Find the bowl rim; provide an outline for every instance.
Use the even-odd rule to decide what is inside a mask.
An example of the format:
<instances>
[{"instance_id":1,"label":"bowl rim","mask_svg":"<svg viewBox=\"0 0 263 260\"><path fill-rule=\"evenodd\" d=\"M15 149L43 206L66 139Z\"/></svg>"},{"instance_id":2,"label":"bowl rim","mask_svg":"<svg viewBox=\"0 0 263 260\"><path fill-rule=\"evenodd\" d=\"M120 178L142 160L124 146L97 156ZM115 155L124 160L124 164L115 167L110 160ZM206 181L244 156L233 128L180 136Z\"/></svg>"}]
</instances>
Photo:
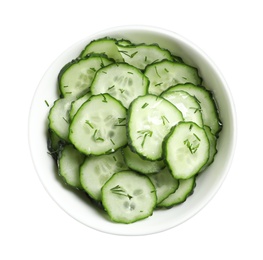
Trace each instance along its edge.
<instances>
[{"instance_id":1,"label":"bowl rim","mask_svg":"<svg viewBox=\"0 0 263 260\"><path fill-rule=\"evenodd\" d=\"M30 108L28 122L28 138L31 157L35 170L43 186L47 192L60 208L62 209L69 215L84 225L99 231L115 235L147 235L164 231L175 227L183 223L195 215L209 203L218 191L223 183L230 169L233 159L235 151L237 139L237 122L236 111L233 97L227 83L220 70L206 53L196 45L194 43L177 33L163 28L145 25L126 25L124 26L118 26L99 31L99 32L88 35L65 50L54 60L44 74L37 87L33 96ZM66 53L73 52L72 55L75 55L73 50L79 46L85 46L87 42L105 35L105 36L122 33L127 32L149 32L153 34L158 34L166 37L170 37L176 41L179 41L201 55L209 64L213 70L218 76L222 83L226 95L229 101L229 107L232 120L232 143L230 146L229 157L225 167L224 173L211 194L204 200L202 204L189 215L177 223L171 223L164 225L160 225L142 230L137 229L133 231L131 228L126 229L126 225L118 229L115 223L111 223L106 228L99 225L89 224L70 212L68 208L61 204L57 199L42 174L36 159L36 148L38 144L35 144L32 135L35 129L34 126L33 118L35 118L34 109L36 106L35 99L39 94L43 80L49 76L50 72L54 71L54 67L57 66L58 61L62 59L61 64L63 63L65 59L63 59Z\"/></svg>"}]
</instances>

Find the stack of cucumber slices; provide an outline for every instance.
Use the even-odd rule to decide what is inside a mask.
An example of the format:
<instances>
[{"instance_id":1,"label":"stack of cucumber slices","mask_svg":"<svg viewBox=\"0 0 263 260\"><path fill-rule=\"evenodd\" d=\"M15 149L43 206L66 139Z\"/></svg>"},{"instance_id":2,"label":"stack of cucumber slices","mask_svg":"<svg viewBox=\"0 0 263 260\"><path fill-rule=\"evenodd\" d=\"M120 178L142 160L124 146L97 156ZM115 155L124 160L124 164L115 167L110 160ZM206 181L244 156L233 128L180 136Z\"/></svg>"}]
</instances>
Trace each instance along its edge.
<instances>
[{"instance_id":1,"label":"stack of cucumber slices","mask_svg":"<svg viewBox=\"0 0 263 260\"><path fill-rule=\"evenodd\" d=\"M134 44L129 40L106 37L94 40L87 45L76 59L71 61L62 68L58 76L58 83L60 96L51 107L48 116L48 150L57 163L59 175L65 183L86 193L95 204L102 206L112 221L120 223L132 223L151 216L156 208L167 209L184 202L193 192L196 185L196 177L212 163L217 152L217 142L222 126L213 93L202 85L202 79L198 73L198 69L185 63L183 59L156 44Z\"/></svg>"}]
</instances>

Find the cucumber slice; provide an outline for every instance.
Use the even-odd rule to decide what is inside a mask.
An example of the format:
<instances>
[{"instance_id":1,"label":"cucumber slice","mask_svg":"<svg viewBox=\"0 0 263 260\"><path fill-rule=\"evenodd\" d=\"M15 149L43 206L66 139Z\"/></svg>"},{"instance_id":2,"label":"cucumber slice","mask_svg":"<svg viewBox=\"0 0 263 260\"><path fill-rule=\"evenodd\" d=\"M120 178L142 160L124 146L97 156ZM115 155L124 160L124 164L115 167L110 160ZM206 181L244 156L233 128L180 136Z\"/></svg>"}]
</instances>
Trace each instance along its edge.
<instances>
[{"instance_id":1,"label":"cucumber slice","mask_svg":"<svg viewBox=\"0 0 263 260\"><path fill-rule=\"evenodd\" d=\"M143 174L150 174L159 172L159 171L165 167L165 165L163 161L152 161L141 158L138 154L132 151L129 146L126 147L122 149L122 150L125 162L130 169L134 170Z\"/></svg>"},{"instance_id":2,"label":"cucumber slice","mask_svg":"<svg viewBox=\"0 0 263 260\"><path fill-rule=\"evenodd\" d=\"M119 150L111 154L96 156L90 156L86 158L80 169L80 181L82 186L87 193L94 199L101 202L101 188L106 182L114 173L119 171L128 170L128 168L125 164L122 154L120 150Z\"/></svg>"},{"instance_id":3,"label":"cucumber slice","mask_svg":"<svg viewBox=\"0 0 263 260\"><path fill-rule=\"evenodd\" d=\"M206 134L205 130L196 124L192 122L181 122L172 128L170 133L168 134L164 143L164 157L167 164L174 178L179 179L187 179L193 176L199 172L201 168L205 165L209 158L209 141Z\"/></svg>"},{"instance_id":4,"label":"cucumber slice","mask_svg":"<svg viewBox=\"0 0 263 260\"><path fill-rule=\"evenodd\" d=\"M95 74L97 70L107 65L112 63L112 61L105 57L100 55L92 55L82 59L77 59L72 61L64 66L61 70L58 76L59 86L60 91L63 97L73 96L77 98L83 95L88 92L93 79Z\"/></svg>"},{"instance_id":5,"label":"cucumber slice","mask_svg":"<svg viewBox=\"0 0 263 260\"><path fill-rule=\"evenodd\" d=\"M156 192L154 186L150 180L146 175L141 175L133 171L120 171L122 172L115 173L105 184L102 188L102 203L105 209L109 215L112 221L128 224L151 216L156 205Z\"/></svg>"},{"instance_id":6,"label":"cucumber slice","mask_svg":"<svg viewBox=\"0 0 263 260\"><path fill-rule=\"evenodd\" d=\"M149 175L150 180L151 180L154 185L156 190L157 200L157 205L171 194L175 192L179 185L179 181L172 176L167 167L157 173Z\"/></svg>"},{"instance_id":7,"label":"cucumber slice","mask_svg":"<svg viewBox=\"0 0 263 260\"><path fill-rule=\"evenodd\" d=\"M198 125L202 127L203 125L203 121L202 117L201 108L199 104L197 99L186 92L184 91L174 91L169 89L167 90L161 94L161 96L173 104L181 111L185 121L189 121L194 122Z\"/></svg>"},{"instance_id":8,"label":"cucumber slice","mask_svg":"<svg viewBox=\"0 0 263 260\"><path fill-rule=\"evenodd\" d=\"M75 100L71 97L67 97L69 98L61 98L56 100L51 108L49 112L48 118L49 122L49 127L52 131L56 133L58 137L68 142L69 142L69 137L68 139L69 131L69 126L70 120L69 113L71 106L72 101Z\"/></svg>"},{"instance_id":9,"label":"cucumber slice","mask_svg":"<svg viewBox=\"0 0 263 260\"><path fill-rule=\"evenodd\" d=\"M122 56L125 62L138 68L142 70L144 70L147 65L164 59L170 60L174 60L171 54L168 50L161 48L159 45L155 44L148 45L146 44L130 45L124 46L123 44L121 45L117 45L119 52Z\"/></svg>"},{"instance_id":10,"label":"cucumber slice","mask_svg":"<svg viewBox=\"0 0 263 260\"><path fill-rule=\"evenodd\" d=\"M208 166L212 164L214 160L214 158L217 152L217 137L213 134L212 134L211 130L208 126L204 126L204 129L208 138L209 142L210 149L209 150L209 158L207 162L202 168L200 171L200 172L205 170Z\"/></svg>"},{"instance_id":11,"label":"cucumber slice","mask_svg":"<svg viewBox=\"0 0 263 260\"><path fill-rule=\"evenodd\" d=\"M158 160L162 159L162 143L164 138L169 132L172 126L183 120L181 112L172 104L168 101L160 97L153 95L147 95L136 98L131 104L128 110L128 121L127 128L128 142L131 148L135 151L141 156L149 160Z\"/></svg>"},{"instance_id":12,"label":"cucumber slice","mask_svg":"<svg viewBox=\"0 0 263 260\"><path fill-rule=\"evenodd\" d=\"M193 192L196 185L196 177L194 176L192 177L184 180L182 179L179 180L179 186L177 190L173 193L171 194L164 200L160 203L159 202L158 207L161 207L170 208L176 205L184 202Z\"/></svg>"},{"instance_id":13,"label":"cucumber slice","mask_svg":"<svg viewBox=\"0 0 263 260\"><path fill-rule=\"evenodd\" d=\"M198 74L198 70L192 66L182 63L175 62L167 60L164 60L157 63L152 64L146 67L145 74L150 80L149 91L150 94L160 95L160 94L171 86L183 83L187 83L189 82L197 85L201 84L202 80Z\"/></svg>"},{"instance_id":14,"label":"cucumber slice","mask_svg":"<svg viewBox=\"0 0 263 260\"><path fill-rule=\"evenodd\" d=\"M110 153L127 144L126 129L125 125L126 115L126 110L119 101L107 94L99 94L91 97L83 104L74 117L69 129L69 138L72 144L80 151L87 155L91 154L96 155Z\"/></svg>"},{"instance_id":15,"label":"cucumber slice","mask_svg":"<svg viewBox=\"0 0 263 260\"><path fill-rule=\"evenodd\" d=\"M202 116L204 125L206 125L210 127L213 134L217 135L220 131L222 127L222 126L221 122L219 118L219 114L217 108L214 98L211 92L204 87L200 86L197 86L193 84L180 84L170 88L169 91L174 91L181 90L185 91L196 98L198 101L201 107Z\"/></svg>"},{"instance_id":16,"label":"cucumber slice","mask_svg":"<svg viewBox=\"0 0 263 260\"><path fill-rule=\"evenodd\" d=\"M122 56L119 52L117 47L116 44L118 42L116 39L108 37L104 37L106 38L101 38L93 41L88 44L81 53L80 56L81 57L85 57L89 54L94 53L106 54L108 57L113 59L118 62L123 62L123 60ZM123 45L125 41L123 39L122 43ZM126 42L129 43L129 41Z\"/></svg>"},{"instance_id":17,"label":"cucumber slice","mask_svg":"<svg viewBox=\"0 0 263 260\"><path fill-rule=\"evenodd\" d=\"M69 185L78 189L83 189L80 182L79 173L80 166L83 162L85 158L85 155L81 154L77 149L75 149L73 145L68 145L64 146L58 159L58 167L60 176L62 176L65 182Z\"/></svg>"},{"instance_id":18,"label":"cucumber slice","mask_svg":"<svg viewBox=\"0 0 263 260\"><path fill-rule=\"evenodd\" d=\"M132 101L139 96L144 95L147 93L149 82L147 78L140 70L128 64L122 63L114 63L101 69L97 72L95 77L91 86L91 93L95 95L102 93L107 93L119 100L127 109Z\"/></svg>"}]
</instances>

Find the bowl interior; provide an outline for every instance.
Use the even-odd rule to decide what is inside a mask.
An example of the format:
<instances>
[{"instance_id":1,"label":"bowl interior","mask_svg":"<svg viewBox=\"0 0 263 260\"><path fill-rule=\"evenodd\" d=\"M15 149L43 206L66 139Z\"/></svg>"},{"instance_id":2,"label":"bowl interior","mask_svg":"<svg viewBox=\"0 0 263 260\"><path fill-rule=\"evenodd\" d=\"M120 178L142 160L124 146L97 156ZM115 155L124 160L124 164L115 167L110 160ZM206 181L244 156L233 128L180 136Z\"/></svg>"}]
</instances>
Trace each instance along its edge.
<instances>
[{"instance_id":1,"label":"bowl interior","mask_svg":"<svg viewBox=\"0 0 263 260\"><path fill-rule=\"evenodd\" d=\"M190 42L175 33L152 27L127 26L112 29L101 32L88 37L75 44L60 55L53 63L44 75L35 93L31 107L29 121L29 140L32 158L37 172L44 187L57 204L66 212L74 218L84 224L92 228L108 233L123 235L142 235L154 233L166 230L182 223L194 215L206 205L209 200L213 197L220 187L225 178L230 166L234 151L236 134L236 128L234 108L229 90L222 76L216 67L206 55L200 49ZM46 137L48 112L54 101L58 98L57 89L57 76L63 65L77 57L86 44L90 41L105 36L128 39L136 43L157 43L162 47L169 49L174 54L182 57L185 62L198 68L200 74L204 81L204 86L213 91L217 101L223 126L218 144L218 152L212 165L197 178L197 184L193 195L189 197L185 203L168 210L158 210L150 217L144 220L129 225L112 223L108 218L106 214L92 205L84 194L76 192L62 183L57 176L54 162L51 157L47 152L47 144ZM50 107L47 107L45 100L49 103Z\"/></svg>"}]
</instances>

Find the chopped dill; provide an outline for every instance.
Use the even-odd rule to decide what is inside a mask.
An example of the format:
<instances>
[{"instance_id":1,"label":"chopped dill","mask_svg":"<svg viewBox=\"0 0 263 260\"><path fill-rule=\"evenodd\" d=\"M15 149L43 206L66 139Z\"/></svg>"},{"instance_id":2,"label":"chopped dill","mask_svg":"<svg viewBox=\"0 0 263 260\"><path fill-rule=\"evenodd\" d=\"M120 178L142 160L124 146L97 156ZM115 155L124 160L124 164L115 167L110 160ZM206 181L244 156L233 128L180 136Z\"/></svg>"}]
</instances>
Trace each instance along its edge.
<instances>
[{"instance_id":1,"label":"chopped dill","mask_svg":"<svg viewBox=\"0 0 263 260\"><path fill-rule=\"evenodd\" d=\"M129 200L133 197L127 193L120 185L116 185L116 186L110 189L111 192L117 195L119 195L128 197Z\"/></svg>"},{"instance_id":2,"label":"chopped dill","mask_svg":"<svg viewBox=\"0 0 263 260\"><path fill-rule=\"evenodd\" d=\"M169 121L165 116L161 116L163 123L164 126L166 122L169 123Z\"/></svg>"},{"instance_id":3,"label":"chopped dill","mask_svg":"<svg viewBox=\"0 0 263 260\"><path fill-rule=\"evenodd\" d=\"M155 69L155 73L156 71L157 76L161 78L160 74L159 74L156 66L154 67Z\"/></svg>"},{"instance_id":4,"label":"chopped dill","mask_svg":"<svg viewBox=\"0 0 263 260\"><path fill-rule=\"evenodd\" d=\"M153 132L149 130L139 130L141 131L137 131L137 133L142 134L136 139L143 137L143 139L141 145L143 147L145 143L147 137L151 137Z\"/></svg>"},{"instance_id":5,"label":"chopped dill","mask_svg":"<svg viewBox=\"0 0 263 260\"><path fill-rule=\"evenodd\" d=\"M148 103L144 103L144 104L141 108L143 109L147 107L149 104Z\"/></svg>"},{"instance_id":6,"label":"chopped dill","mask_svg":"<svg viewBox=\"0 0 263 260\"><path fill-rule=\"evenodd\" d=\"M93 130L94 128L94 126L89 122L91 121L87 120L84 122L89 125Z\"/></svg>"}]
</instances>

